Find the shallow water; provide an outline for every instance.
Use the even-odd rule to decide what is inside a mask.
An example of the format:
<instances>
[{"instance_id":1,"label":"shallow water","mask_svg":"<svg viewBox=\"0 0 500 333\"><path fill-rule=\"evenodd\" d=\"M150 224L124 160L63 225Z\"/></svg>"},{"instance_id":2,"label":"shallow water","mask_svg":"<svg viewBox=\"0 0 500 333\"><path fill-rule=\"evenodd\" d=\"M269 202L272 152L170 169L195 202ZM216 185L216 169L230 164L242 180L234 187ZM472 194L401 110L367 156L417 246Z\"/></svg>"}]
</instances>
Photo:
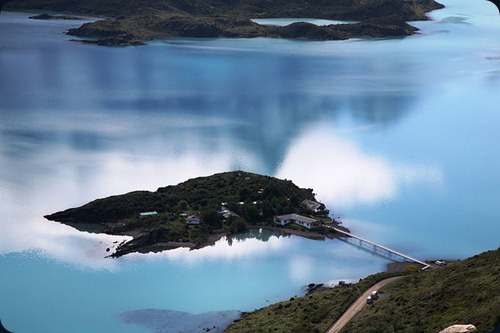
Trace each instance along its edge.
<instances>
[{"instance_id":1,"label":"shallow water","mask_svg":"<svg viewBox=\"0 0 500 333\"><path fill-rule=\"evenodd\" d=\"M125 256L117 260L105 259L106 248L123 237L88 234L43 219L42 215L84 203L96 198L138 189L154 190L158 187L217 172L240 169L291 179L300 186L314 188L318 198L356 234L420 258L463 258L499 246L500 159L498 153L500 122L498 89L500 85L500 15L489 1L446 1L447 9L433 12L434 21L416 23L422 34L404 39L362 40L327 42L259 39L180 39L156 41L140 48L107 48L73 43L62 32L80 22L27 20L25 14L4 13L0 15L0 230L0 319L13 332L148 332L144 327L123 323L119 313L150 308L198 313L227 310L251 310L301 293L301 288L311 282L353 280L383 269L387 261L333 239L320 242L294 237L255 235L236 241L221 240L216 246L197 251L176 250L159 254Z\"/></svg>"}]
</instances>

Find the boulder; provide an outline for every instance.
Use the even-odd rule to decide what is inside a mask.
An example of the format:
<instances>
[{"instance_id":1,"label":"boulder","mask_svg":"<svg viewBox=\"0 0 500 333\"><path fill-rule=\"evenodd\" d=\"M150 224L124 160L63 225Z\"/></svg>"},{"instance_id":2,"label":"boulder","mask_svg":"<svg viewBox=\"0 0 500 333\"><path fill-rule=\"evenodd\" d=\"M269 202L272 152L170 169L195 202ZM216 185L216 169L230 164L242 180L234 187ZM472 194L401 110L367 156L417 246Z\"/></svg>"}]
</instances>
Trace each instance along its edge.
<instances>
[{"instance_id":1,"label":"boulder","mask_svg":"<svg viewBox=\"0 0 500 333\"><path fill-rule=\"evenodd\" d=\"M453 325L446 328L440 332L438 333L472 333L477 332L477 330L475 326L470 324L466 325Z\"/></svg>"}]
</instances>

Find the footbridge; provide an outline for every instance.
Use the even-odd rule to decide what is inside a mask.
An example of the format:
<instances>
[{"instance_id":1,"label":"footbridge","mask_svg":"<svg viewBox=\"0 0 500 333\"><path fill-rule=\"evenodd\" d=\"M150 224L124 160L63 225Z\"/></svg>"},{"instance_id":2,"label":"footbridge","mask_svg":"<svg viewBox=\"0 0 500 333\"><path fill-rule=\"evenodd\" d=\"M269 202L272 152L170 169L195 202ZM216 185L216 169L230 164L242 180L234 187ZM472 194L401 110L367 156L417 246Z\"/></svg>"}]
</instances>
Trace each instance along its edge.
<instances>
[{"instance_id":1,"label":"footbridge","mask_svg":"<svg viewBox=\"0 0 500 333\"><path fill-rule=\"evenodd\" d=\"M399 258L409 262L413 262L422 265L424 269L430 266L429 264L407 255L384 246L368 240L348 232L338 228L334 227L329 227L344 236L348 237L355 240L359 241L359 246L367 250L376 254L382 255L390 259L395 260L394 257Z\"/></svg>"}]
</instances>

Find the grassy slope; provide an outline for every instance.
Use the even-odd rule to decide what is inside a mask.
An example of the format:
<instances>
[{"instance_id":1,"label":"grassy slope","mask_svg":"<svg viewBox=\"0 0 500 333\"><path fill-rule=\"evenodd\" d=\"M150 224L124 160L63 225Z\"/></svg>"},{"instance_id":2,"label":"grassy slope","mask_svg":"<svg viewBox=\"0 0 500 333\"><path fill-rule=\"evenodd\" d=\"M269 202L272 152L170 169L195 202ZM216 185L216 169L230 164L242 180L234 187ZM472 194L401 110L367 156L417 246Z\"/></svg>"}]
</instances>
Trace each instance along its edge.
<instances>
[{"instance_id":1,"label":"grassy slope","mask_svg":"<svg viewBox=\"0 0 500 333\"><path fill-rule=\"evenodd\" d=\"M243 314L241 320L230 326L226 331L228 333L243 333L266 332L289 333L306 333L325 332L334 321L338 319L349 306L354 301L367 289L374 284L383 279L395 275L390 273L379 273L361 280L359 283L340 288L329 289L309 296L299 297L292 300L281 302L261 309L254 312Z\"/></svg>"},{"instance_id":2,"label":"grassy slope","mask_svg":"<svg viewBox=\"0 0 500 333\"><path fill-rule=\"evenodd\" d=\"M354 319L342 332L362 333L407 332L438 332L445 327L458 323L471 323L477 326L479 332L490 332L500 321L500 250L494 250L430 272L418 272L393 283L384 289L387 297L364 309L361 315ZM379 280L389 275L385 273L365 278L358 284L345 288L338 288L318 293L311 297L307 296L269 306L243 316L241 320L228 328L227 332L309 332L324 332L362 292Z\"/></svg>"},{"instance_id":3,"label":"grassy slope","mask_svg":"<svg viewBox=\"0 0 500 333\"><path fill-rule=\"evenodd\" d=\"M385 289L392 295L387 299L379 302L369 307L346 327L342 332L413 332L438 332L448 326L455 324L473 324L478 328L478 332L490 332L500 321L500 250L487 252L438 270L408 277L390 285Z\"/></svg>"}]
</instances>

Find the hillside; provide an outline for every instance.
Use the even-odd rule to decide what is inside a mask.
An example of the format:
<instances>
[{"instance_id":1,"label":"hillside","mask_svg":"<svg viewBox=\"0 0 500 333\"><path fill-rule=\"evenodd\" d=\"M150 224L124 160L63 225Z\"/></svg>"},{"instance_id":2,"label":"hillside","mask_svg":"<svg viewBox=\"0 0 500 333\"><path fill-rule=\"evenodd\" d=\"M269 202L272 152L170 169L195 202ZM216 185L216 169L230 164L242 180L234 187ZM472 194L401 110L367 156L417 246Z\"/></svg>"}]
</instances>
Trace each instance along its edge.
<instances>
[{"instance_id":1,"label":"hillside","mask_svg":"<svg viewBox=\"0 0 500 333\"><path fill-rule=\"evenodd\" d=\"M457 323L476 325L479 333L487 333L493 330L495 326L500 324L500 248L432 271L412 273L383 288L380 300L364 308L361 314L353 319L341 332L346 333L383 333L388 332L411 333L437 333L444 328ZM329 289L310 296L301 297L269 306L251 313L244 314L241 320L235 323L226 330L227 333L264 332L325 332L332 323L336 321L352 302L370 286L382 279L391 275L390 273L381 273L362 279L359 283L339 288Z\"/></svg>"},{"instance_id":2,"label":"hillside","mask_svg":"<svg viewBox=\"0 0 500 333\"><path fill-rule=\"evenodd\" d=\"M448 326L455 324L472 324L476 326L479 333L486 333L492 331L494 327L500 324L500 249L487 252L437 270L407 277L388 286L385 292L391 296L365 309L362 316L357 317L349 325L344 328L343 332L406 332L410 333L438 332Z\"/></svg>"},{"instance_id":3,"label":"hillside","mask_svg":"<svg viewBox=\"0 0 500 333\"><path fill-rule=\"evenodd\" d=\"M305 199L314 200L313 190L300 188L288 180L239 171L215 174L211 176L192 179L177 185L158 188L156 192L144 191L137 191L95 200L80 207L70 209L45 216L47 219L67 224L82 230L98 231L109 234L130 235L134 237L132 241L121 245L114 255L118 256L137 251L154 251L180 247L198 248L208 245L223 235L245 231L248 224L264 226L274 226L274 215L293 213L309 215L314 213L301 204ZM190 225L187 218L191 215L199 217L199 222ZM140 214L148 212L155 212L146 216Z\"/></svg>"},{"instance_id":4,"label":"hillside","mask_svg":"<svg viewBox=\"0 0 500 333\"><path fill-rule=\"evenodd\" d=\"M405 36L415 33L416 29L405 22L427 19L426 12L444 7L433 0L408 1L396 0L252 0L245 1L211 0L126 0L122 1L110 0L84 0L80 1L64 0L16 0L9 3L6 8L13 10L40 10L76 13L106 17L106 19L83 25L79 28L70 30L69 34L89 39L85 41L106 45L136 45L148 40L172 37L259 37L296 38L326 40L337 40L355 37L382 37ZM324 19L356 21L355 23L324 26L320 27L306 23L297 23L284 27L257 25L251 18L295 18L299 17Z\"/></svg>"}]
</instances>

